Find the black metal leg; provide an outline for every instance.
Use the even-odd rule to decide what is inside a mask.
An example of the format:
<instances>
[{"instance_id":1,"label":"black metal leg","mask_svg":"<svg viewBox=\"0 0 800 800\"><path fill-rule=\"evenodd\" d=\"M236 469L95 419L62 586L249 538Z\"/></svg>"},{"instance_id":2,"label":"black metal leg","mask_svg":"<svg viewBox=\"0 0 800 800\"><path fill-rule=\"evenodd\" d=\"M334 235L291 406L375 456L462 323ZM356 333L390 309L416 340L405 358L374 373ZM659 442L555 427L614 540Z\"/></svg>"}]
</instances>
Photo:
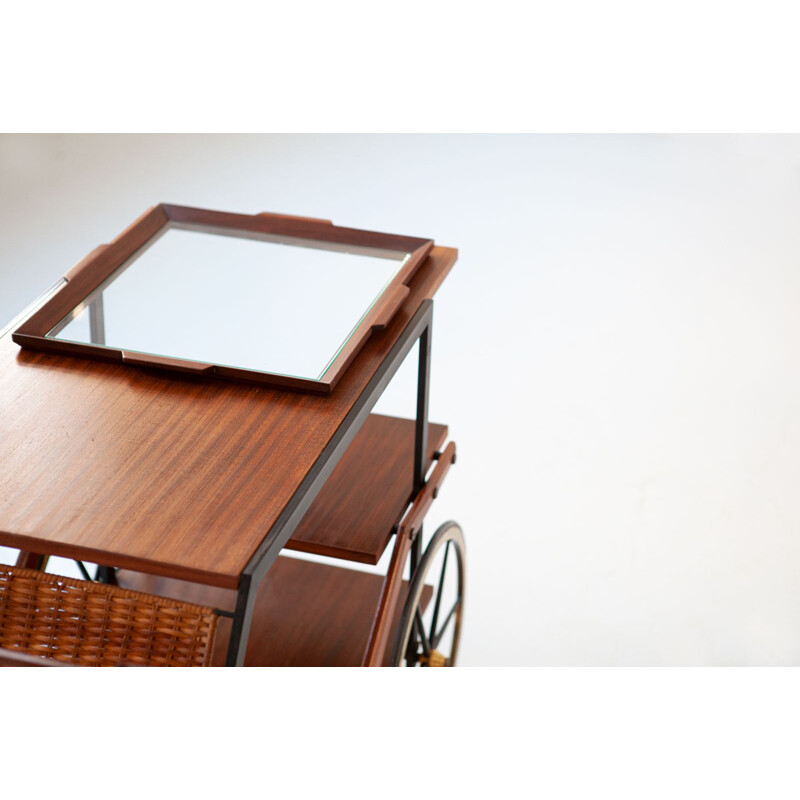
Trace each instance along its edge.
<instances>
[{"instance_id":1,"label":"black metal leg","mask_svg":"<svg viewBox=\"0 0 800 800\"><path fill-rule=\"evenodd\" d=\"M410 321L401 339L396 342L364 390L300 487L249 561L241 577L225 666L243 666L254 607L256 590L336 465L416 341L420 342L419 357L419 374L415 450L415 492L423 486L425 477L428 433L428 392L430 372L430 350L433 301L425 300Z\"/></svg>"},{"instance_id":2,"label":"black metal leg","mask_svg":"<svg viewBox=\"0 0 800 800\"><path fill-rule=\"evenodd\" d=\"M241 579L232 625L226 661L226 666L238 667L244 665L250 628L253 614L256 588L253 584L250 575L244 574Z\"/></svg>"},{"instance_id":3,"label":"black metal leg","mask_svg":"<svg viewBox=\"0 0 800 800\"><path fill-rule=\"evenodd\" d=\"M95 581L102 583L116 585L117 583L115 568L98 565L95 577Z\"/></svg>"},{"instance_id":4,"label":"black metal leg","mask_svg":"<svg viewBox=\"0 0 800 800\"><path fill-rule=\"evenodd\" d=\"M430 373L431 349L432 318L419 337L419 357L417 399L417 413L415 435L414 482L414 495L418 493L424 485L427 463L428 437L428 416Z\"/></svg>"},{"instance_id":5,"label":"black metal leg","mask_svg":"<svg viewBox=\"0 0 800 800\"><path fill-rule=\"evenodd\" d=\"M427 463L428 437L428 415L430 376L432 316L419 337L419 355L417 401L417 412L415 434L414 467L414 496L421 490L425 482ZM421 559L422 543L422 527L412 542L409 561L409 585L413 579L414 574ZM416 628L412 628L409 640L406 656L411 664L415 661L418 648L418 638Z\"/></svg>"}]
</instances>

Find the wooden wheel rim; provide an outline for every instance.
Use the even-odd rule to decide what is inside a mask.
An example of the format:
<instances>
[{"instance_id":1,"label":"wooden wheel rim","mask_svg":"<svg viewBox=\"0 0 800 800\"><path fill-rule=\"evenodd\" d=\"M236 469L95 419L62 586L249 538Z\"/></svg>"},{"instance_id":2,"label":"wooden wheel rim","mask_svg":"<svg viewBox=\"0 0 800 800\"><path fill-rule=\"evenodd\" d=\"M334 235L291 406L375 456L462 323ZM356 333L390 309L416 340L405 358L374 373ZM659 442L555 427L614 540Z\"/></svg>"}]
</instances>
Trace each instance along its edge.
<instances>
[{"instance_id":1,"label":"wooden wheel rim","mask_svg":"<svg viewBox=\"0 0 800 800\"><path fill-rule=\"evenodd\" d=\"M404 660L415 618L425 585L425 581L439 551L450 543L456 555L458 592L453 622L454 629L450 656L447 660L447 666L455 666L459 644L464 602L465 572L466 563L464 538L462 529L456 522L448 521L440 526L434 534L425 551L415 572L403 610L391 661L392 666L400 666ZM442 633L446 629L447 625L442 625Z\"/></svg>"}]
</instances>

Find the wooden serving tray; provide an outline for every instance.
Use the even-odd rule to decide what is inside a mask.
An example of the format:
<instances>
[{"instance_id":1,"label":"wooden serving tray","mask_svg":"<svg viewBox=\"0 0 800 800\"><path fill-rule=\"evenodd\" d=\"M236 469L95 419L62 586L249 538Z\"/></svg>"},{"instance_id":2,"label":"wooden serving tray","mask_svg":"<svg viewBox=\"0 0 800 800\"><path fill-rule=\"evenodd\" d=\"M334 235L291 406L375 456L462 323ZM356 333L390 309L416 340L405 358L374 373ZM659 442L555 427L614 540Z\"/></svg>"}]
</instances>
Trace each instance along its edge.
<instances>
[{"instance_id":1,"label":"wooden serving tray","mask_svg":"<svg viewBox=\"0 0 800 800\"><path fill-rule=\"evenodd\" d=\"M13 340L22 347L180 373L330 394L371 334L386 327L410 294L409 282L433 248L433 240L335 226L329 221L266 213L248 215L161 204L152 208L109 244L101 245L65 274L65 284L13 332ZM350 292L355 297L361 281L346 281L341 255L373 265L361 277L380 276L364 303L346 316L325 346L315 369L293 371L291 361L278 369L269 361L288 351L295 338L280 325L268 327L268 336L260 328L285 308L284 326L300 322L305 333L319 327L325 311L335 313ZM322 293L313 312L305 298L283 285L314 257L326 259L321 270L303 284L307 292L325 277L340 300ZM170 256L125 291L119 287L153 255L164 234L191 238L194 247L168 250ZM116 292L116 317L129 320L116 328L111 341L106 341L103 305L104 292ZM248 271L249 280L232 278L243 248L258 250L257 269ZM85 335L67 334L71 321L88 316ZM386 276L376 268L380 264L392 264L390 281L374 296ZM302 341L304 352L326 335L321 332ZM201 269L206 253L214 248L211 269ZM295 258L284 264L278 254L292 251ZM277 273L268 272L269 261L278 262ZM220 302L215 294L225 291L229 302ZM250 362L254 352L260 355L257 366Z\"/></svg>"}]
</instances>

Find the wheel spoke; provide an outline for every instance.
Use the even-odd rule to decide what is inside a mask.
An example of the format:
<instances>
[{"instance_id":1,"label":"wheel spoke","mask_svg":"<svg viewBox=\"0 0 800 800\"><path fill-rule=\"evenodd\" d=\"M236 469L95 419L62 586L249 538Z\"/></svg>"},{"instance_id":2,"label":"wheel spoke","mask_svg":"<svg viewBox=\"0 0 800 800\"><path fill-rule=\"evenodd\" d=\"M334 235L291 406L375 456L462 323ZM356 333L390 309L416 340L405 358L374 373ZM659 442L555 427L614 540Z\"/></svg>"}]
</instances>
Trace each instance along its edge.
<instances>
[{"instance_id":1,"label":"wheel spoke","mask_svg":"<svg viewBox=\"0 0 800 800\"><path fill-rule=\"evenodd\" d=\"M418 660L419 656L416 639L412 637L407 648L405 658L408 666L412 667L415 666Z\"/></svg>"},{"instance_id":2,"label":"wheel spoke","mask_svg":"<svg viewBox=\"0 0 800 800\"><path fill-rule=\"evenodd\" d=\"M419 608L416 609L415 616L415 623L419 633L424 654L429 655L431 651L431 645L426 634Z\"/></svg>"},{"instance_id":3,"label":"wheel spoke","mask_svg":"<svg viewBox=\"0 0 800 800\"><path fill-rule=\"evenodd\" d=\"M447 560L449 551L450 541L448 540L446 544L437 592L430 630L430 635L432 639L436 631L444 584L445 573L447 564Z\"/></svg>"},{"instance_id":4,"label":"wheel spoke","mask_svg":"<svg viewBox=\"0 0 800 800\"><path fill-rule=\"evenodd\" d=\"M93 580L85 566L83 562L79 560L75 560L75 564L76 563L81 573L85 580L89 581L93 581Z\"/></svg>"},{"instance_id":5,"label":"wheel spoke","mask_svg":"<svg viewBox=\"0 0 800 800\"><path fill-rule=\"evenodd\" d=\"M432 648L437 648L441 639L447 628L455 612L461 603L461 598L458 598L450 610L441 628L431 639L430 643Z\"/></svg>"},{"instance_id":6,"label":"wheel spoke","mask_svg":"<svg viewBox=\"0 0 800 800\"><path fill-rule=\"evenodd\" d=\"M405 657L408 666L415 666L418 660L419 655L418 644L418 639L416 633L416 619L409 633L409 639L406 650Z\"/></svg>"}]
</instances>

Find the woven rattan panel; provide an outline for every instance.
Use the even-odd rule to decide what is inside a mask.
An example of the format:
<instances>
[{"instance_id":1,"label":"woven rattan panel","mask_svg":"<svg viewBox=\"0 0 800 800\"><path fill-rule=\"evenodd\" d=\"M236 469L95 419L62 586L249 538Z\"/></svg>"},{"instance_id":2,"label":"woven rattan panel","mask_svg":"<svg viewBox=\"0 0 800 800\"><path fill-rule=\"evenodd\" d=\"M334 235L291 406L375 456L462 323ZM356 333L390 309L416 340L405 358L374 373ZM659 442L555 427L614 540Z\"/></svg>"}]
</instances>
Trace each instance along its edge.
<instances>
[{"instance_id":1,"label":"woven rattan panel","mask_svg":"<svg viewBox=\"0 0 800 800\"><path fill-rule=\"evenodd\" d=\"M32 570L0 565L0 647L18 650L43 657L85 666L143 665L154 666L206 666L210 661L217 618L212 609L124 589L120 587L61 577Z\"/></svg>"}]
</instances>

